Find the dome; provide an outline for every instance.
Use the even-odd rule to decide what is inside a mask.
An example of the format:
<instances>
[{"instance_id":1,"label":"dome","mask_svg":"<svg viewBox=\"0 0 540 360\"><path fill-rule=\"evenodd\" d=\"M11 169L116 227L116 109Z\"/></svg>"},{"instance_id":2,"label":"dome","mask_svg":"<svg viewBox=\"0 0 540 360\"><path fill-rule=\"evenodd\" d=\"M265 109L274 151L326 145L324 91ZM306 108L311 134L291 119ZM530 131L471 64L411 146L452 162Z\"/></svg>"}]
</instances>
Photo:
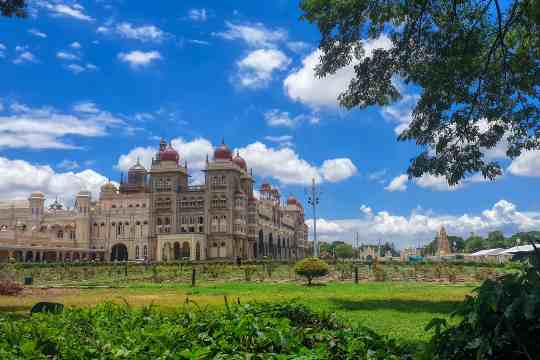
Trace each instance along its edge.
<instances>
[{"instance_id":1,"label":"dome","mask_svg":"<svg viewBox=\"0 0 540 360\"><path fill-rule=\"evenodd\" d=\"M178 163L179 159L179 155L177 151L170 145L169 146L159 152L159 157L160 161L173 161L177 163Z\"/></svg>"},{"instance_id":2,"label":"dome","mask_svg":"<svg viewBox=\"0 0 540 360\"><path fill-rule=\"evenodd\" d=\"M247 171L247 165L245 160L240 156L238 152L237 153L235 157L234 156L233 162L241 168Z\"/></svg>"},{"instance_id":3,"label":"dome","mask_svg":"<svg viewBox=\"0 0 540 360\"><path fill-rule=\"evenodd\" d=\"M112 191L116 192L116 190L117 190L115 185L109 181L108 182L101 186L101 191Z\"/></svg>"},{"instance_id":4,"label":"dome","mask_svg":"<svg viewBox=\"0 0 540 360\"><path fill-rule=\"evenodd\" d=\"M269 183L265 182L263 183L262 183L260 188L262 192L263 191L271 191L271 185Z\"/></svg>"},{"instance_id":5,"label":"dome","mask_svg":"<svg viewBox=\"0 0 540 360\"><path fill-rule=\"evenodd\" d=\"M217 148L216 149L214 153L214 160L232 160L232 152L224 142L222 139L222 144Z\"/></svg>"},{"instance_id":6,"label":"dome","mask_svg":"<svg viewBox=\"0 0 540 360\"><path fill-rule=\"evenodd\" d=\"M291 196L288 197L287 202L288 205L298 205L298 201L295 197L291 195Z\"/></svg>"},{"instance_id":7,"label":"dome","mask_svg":"<svg viewBox=\"0 0 540 360\"><path fill-rule=\"evenodd\" d=\"M137 158L137 162L136 164L129 168L128 172L146 172L146 170L144 166L140 163L140 158Z\"/></svg>"}]
</instances>

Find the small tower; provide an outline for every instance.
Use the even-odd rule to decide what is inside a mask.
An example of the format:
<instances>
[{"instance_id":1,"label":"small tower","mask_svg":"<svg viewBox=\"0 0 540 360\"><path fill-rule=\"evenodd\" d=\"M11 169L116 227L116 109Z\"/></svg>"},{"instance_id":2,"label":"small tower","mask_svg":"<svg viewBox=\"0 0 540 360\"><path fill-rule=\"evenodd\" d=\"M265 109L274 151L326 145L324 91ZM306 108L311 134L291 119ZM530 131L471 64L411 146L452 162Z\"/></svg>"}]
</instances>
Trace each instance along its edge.
<instances>
[{"instance_id":1,"label":"small tower","mask_svg":"<svg viewBox=\"0 0 540 360\"><path fill-rule=\"evenodd\" d=\"M88 191L80 191L76 196L75 208L80 215L88 216L90 212L91 193Z\"/></svg>"},{"instance_id":2,"label":"small tower","mask_svg":"<svg viewBox=\"0 0 540 360\"><path fill-rule=\"evenodd\" d=\"M31 210L32 216L32 221L37 222L41 221L42 215L43 217L44 211L45 196L44 194L40 192L35 192L37 193L32 193L29 199L29 202Z\"/></svg>"},{"instance_id":3,"label":"small tower","mask_svg":"<svg viewBox=\"0 0 540 360\"><path fill-rule=\"evenodd\" d=\"M437 253L439 256L443 256L448 255L451 253L449 243L448 236L444 227L442 225L437 235L437 249L438 249Z\"/></svg>"}]
</instances>

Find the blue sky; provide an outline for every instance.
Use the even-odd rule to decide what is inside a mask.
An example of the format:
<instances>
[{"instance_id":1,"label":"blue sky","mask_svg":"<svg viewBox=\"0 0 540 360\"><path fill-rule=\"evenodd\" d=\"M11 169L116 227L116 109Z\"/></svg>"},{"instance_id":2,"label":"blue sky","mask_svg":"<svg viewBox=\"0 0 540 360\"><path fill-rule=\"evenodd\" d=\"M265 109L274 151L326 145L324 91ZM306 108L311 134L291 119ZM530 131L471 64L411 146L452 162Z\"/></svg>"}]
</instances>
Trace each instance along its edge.
<instances>
[{"instance_id":1,"label":"blue sky","mask_svg":"<svg viewBox=\"0 0 540 360\"><path fill-rule=\"evenodd\" d=\"M418 150L413 143L397 143L395 134L406 125L417 95L409 89L403 89L403 99L390 107L348 111L338 108L335 98L350 80L351 68L343 70L330 79L317 80L313 75L319 34L314 26L299 20L300 14L296 1L185 1L135 2L107 0L81 2L32 0L29 19L0 19L0 73L0 189L2 199L27 196L30 191L42 190L50 197L59 196L68 204L81 186L95 192L106 178L117 179L139 155L147 164L161 136L173 142L194 172L193 182L200 181L199 171L208 152L224 138L229 147L240 150L260 182L265 179L279 187L284 196L292 194L304 201L304 187L316 176L323 191L320 209L322 238L351 240L353 232L359 231L363 241L390 240L401 246L431 239L440 224L459 235L501 229L506 232L540 228L540 204L534 190L538 185L540 154L528 153L512 163L501 156L501 146L487 154L503 162L506 174L493 183L483 181L477 175L456 189L449 189L442 179L428 177L410 182L402 175ZM367 49L390 46L384 37L364 43Z\"/></svg>"}]
</instances>

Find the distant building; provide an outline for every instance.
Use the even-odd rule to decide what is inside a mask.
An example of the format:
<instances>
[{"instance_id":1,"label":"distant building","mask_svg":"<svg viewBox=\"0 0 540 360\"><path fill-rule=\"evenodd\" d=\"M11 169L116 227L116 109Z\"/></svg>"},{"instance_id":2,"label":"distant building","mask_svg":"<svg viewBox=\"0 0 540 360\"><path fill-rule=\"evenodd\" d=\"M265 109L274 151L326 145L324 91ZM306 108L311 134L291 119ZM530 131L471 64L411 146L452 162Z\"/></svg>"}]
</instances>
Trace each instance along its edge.
<instances>
[{"instance_id":1,"label":"distant building","mask_svg":"<svg viewBox=\"0 0 540 360\"><path fill-rule=\"evenodd\" d=\"M448 236L444 227L442 225L437 235L437 255L440 256L446 256L451 254L450 246L448 238Z\"/></svg>"},{"instance_id":2,"label":"distant building","mask_svg":"<svg viewBox=\"0 0 540 360\"><path fill-rule=\"evenodd\" d=\"M267 256L277 259L298 259L311 253L303 207L292 195L283 204L279 191L266 182L260 186L260 200L254 197L254 179L245 161L238 153L234 156L224 142L215 150L212 161L207 159L204 185L190 186L187 163L181 164L178 152L163 139L148 171L139 161L129 169L126 182L122 179L118 188L111 182L102 185L98 201L92 201L90 192L82 191L77 194L74 209L66 210L56 200L47 210L43 193L33 193L27 201L12 201L0 203L0 260L14 257L20 261L54 261L92 259L111 260L124 260L145 259L153 261L222 259L255 259Z\"/></svg>"}]
</instances>

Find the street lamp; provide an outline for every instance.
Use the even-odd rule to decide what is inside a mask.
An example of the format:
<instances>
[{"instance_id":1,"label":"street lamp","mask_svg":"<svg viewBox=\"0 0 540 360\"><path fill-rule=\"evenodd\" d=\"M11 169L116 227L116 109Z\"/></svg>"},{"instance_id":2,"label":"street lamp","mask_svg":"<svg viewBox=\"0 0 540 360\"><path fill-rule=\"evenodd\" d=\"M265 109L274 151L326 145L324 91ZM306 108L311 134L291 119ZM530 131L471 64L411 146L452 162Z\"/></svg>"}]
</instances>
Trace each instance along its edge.
<instances>
[{"instance_id":1,"label":"street lamp","mask_svg":"<svg viewBox=\"0 0 540 360\"><path fill-rule=\"evenodd\" d=\"M319 257L320 253L319 244L317 237L317 230L316 226L317 222L317 217L316 208L319 203L320 199L321 191L316 186L315 180L313 177L312 182L310 189L306 189L307 196L308 200L308 204L312 207L313 211L313 220L314 254L315 257Z\"/></svg>"}]
</instances>

